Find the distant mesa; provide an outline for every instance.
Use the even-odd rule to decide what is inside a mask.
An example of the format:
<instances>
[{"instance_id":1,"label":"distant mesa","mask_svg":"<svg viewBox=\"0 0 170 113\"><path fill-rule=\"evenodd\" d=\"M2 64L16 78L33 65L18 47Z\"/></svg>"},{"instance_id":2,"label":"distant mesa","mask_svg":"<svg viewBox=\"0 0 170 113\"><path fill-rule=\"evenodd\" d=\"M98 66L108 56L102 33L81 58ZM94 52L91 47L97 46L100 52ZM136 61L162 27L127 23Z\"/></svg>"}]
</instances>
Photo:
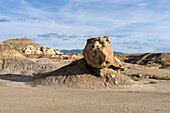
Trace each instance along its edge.
<instances>
[{"instance_id":1,"label":"distant mesa","mask_svg":"<svg viewBox=\"0 0 170 113\"><path fill-rule=\"evenodd\" d=\"M125 54L122 52L112 51L115 53L113 54Z\"/></svg>"},{"instance_id":2,"label":"distant mesa","mask_svg":"<svg viewBox=\"0 0 170 113\"><path fill-rule=\"evenodd\" d=\"M61 49L63 50L59 50L63 53L83 53L83 49L73 49L69 50L65 49Z\"/></svg>"}]
</instances>

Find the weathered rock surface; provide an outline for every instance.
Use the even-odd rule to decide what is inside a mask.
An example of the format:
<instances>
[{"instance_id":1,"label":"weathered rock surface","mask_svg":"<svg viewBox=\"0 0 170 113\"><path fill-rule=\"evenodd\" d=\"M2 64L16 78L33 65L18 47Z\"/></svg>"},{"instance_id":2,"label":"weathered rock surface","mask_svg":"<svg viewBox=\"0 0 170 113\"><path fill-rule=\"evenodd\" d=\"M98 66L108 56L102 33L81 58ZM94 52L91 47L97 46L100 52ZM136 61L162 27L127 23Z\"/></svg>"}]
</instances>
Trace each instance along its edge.
<instances>
[{"instance_id":1,"label":"weathered rock surface","mask_svg":"<svg viewBox=\"0 0 170 113\"><path fill-rule=\"evenodd\" d=\"M117 60L119 59L115 57L113 53L113 49L111 45L110 44L109 36L104 36L106 37L101 37L91 38L87 40L87 43L83 51L83 54L86 61L91 67L98 68L103 68L112 67L114 69L124 69L122 65L121 64L120 60Z\"/></svg>"},{"instance_id":2,"label":"weathered rock surface","mask_svg":"<svg viewBox=\"0 0 170 113\"><path fill-rule=\"evenodd\" d=\"M57 49L54 49L54 52L58 55L62 55L63 53L59 51L61 50Z\"/></svg>"}]
</instances>

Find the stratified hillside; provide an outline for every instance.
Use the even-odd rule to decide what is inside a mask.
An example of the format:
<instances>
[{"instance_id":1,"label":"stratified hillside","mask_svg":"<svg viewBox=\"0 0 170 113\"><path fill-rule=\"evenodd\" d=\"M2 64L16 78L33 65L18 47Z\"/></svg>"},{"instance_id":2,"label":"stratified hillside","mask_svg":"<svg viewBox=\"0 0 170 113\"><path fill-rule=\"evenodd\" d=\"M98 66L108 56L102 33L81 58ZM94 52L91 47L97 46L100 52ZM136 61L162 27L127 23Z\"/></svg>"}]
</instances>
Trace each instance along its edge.
<instances>
[{"instance_id":1,"label":"stratified hillside","mask_svg":"<svg viewBox=\"0 0 170 113\"><path fill-rule=\"evenodd\" d=\"M127 63L137 64L141 65L154 66L161 66L162 63L166 64L164 65L169 65L170 63L170 53L146 53L144 54L126 54L116 55L122 60Z\"/></svg>"}]
</instances>

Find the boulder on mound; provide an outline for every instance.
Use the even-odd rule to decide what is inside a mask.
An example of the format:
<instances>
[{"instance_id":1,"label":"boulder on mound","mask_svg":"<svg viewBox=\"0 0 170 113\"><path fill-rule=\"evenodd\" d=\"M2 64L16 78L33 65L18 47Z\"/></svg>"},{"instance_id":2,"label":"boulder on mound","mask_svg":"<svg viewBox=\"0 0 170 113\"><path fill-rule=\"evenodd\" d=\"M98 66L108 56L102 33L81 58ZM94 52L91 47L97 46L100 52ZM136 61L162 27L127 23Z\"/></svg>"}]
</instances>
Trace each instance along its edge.
<instances>
[{"instance_id":1,"label":"boulder on mound","mask_svg":"<svg viewBox=\"0 0 170 113\"><path fill-rule=\"evenodd\" d=\"M95 89L106 88L113 88L117 86L118 85L131 85L135 83L132 80L126 76L122 74L117 72L117 69L123 69L122 65L121 67L121 61L116 58L114 58L113 51L112 47L109 44L110 42L108 37L96 37L98 38L93 38L88 40L87 44L83 52L85 58L78 60L75 61L70 64L59 69L55 71L45 74L44 76L37 79L29 83L30 84L34 86L41 85L52 85L60 87L79 88ZM103 44L99 44L100 41L103 41ZM107 68L110 67L112 68Z\"/></svg>"},{"instance_id":2,"label":"boulder on mound","mask_svg":"<svg viewBox=\"0 0 170 113\"><path fill-rule=\"evenodd\" d=\"M124 69L123 66L122 66L120 61L116 59L113 53L113 49L111 45L110 44L109 36L104 36L106 37L101 37L91 38L87 40L87 43L83 51L83 55L86 61L91 67L98 68L103 68L112 67L118 69Z\"/></svg>"}]
</instances>

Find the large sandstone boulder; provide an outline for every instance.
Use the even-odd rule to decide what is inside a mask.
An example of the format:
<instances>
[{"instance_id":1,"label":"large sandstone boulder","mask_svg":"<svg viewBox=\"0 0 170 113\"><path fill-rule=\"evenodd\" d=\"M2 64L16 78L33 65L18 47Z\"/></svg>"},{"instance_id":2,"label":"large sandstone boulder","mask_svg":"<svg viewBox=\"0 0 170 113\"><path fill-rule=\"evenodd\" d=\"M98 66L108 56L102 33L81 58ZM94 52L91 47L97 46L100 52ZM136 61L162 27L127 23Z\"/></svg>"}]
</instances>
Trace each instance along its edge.
<instances>
[{"instance_id":1,"label":"large sandstone boulder","mask_svg":"<svg viewBox=\"0 0 170 113\"><path fill-rule=\"evenodd\" d=\"M105 68L110 67L114 69L124 69L122 65L121 64L120 59L119 61L117 57L116 59L113 53L113 49L111 45L110 44L109 36L104 36L106 37L101 37L91 38L87 40L87 43L83 51L83 54L86 61L91 67L98 68Z\"/></svg>"}]
</instances>

